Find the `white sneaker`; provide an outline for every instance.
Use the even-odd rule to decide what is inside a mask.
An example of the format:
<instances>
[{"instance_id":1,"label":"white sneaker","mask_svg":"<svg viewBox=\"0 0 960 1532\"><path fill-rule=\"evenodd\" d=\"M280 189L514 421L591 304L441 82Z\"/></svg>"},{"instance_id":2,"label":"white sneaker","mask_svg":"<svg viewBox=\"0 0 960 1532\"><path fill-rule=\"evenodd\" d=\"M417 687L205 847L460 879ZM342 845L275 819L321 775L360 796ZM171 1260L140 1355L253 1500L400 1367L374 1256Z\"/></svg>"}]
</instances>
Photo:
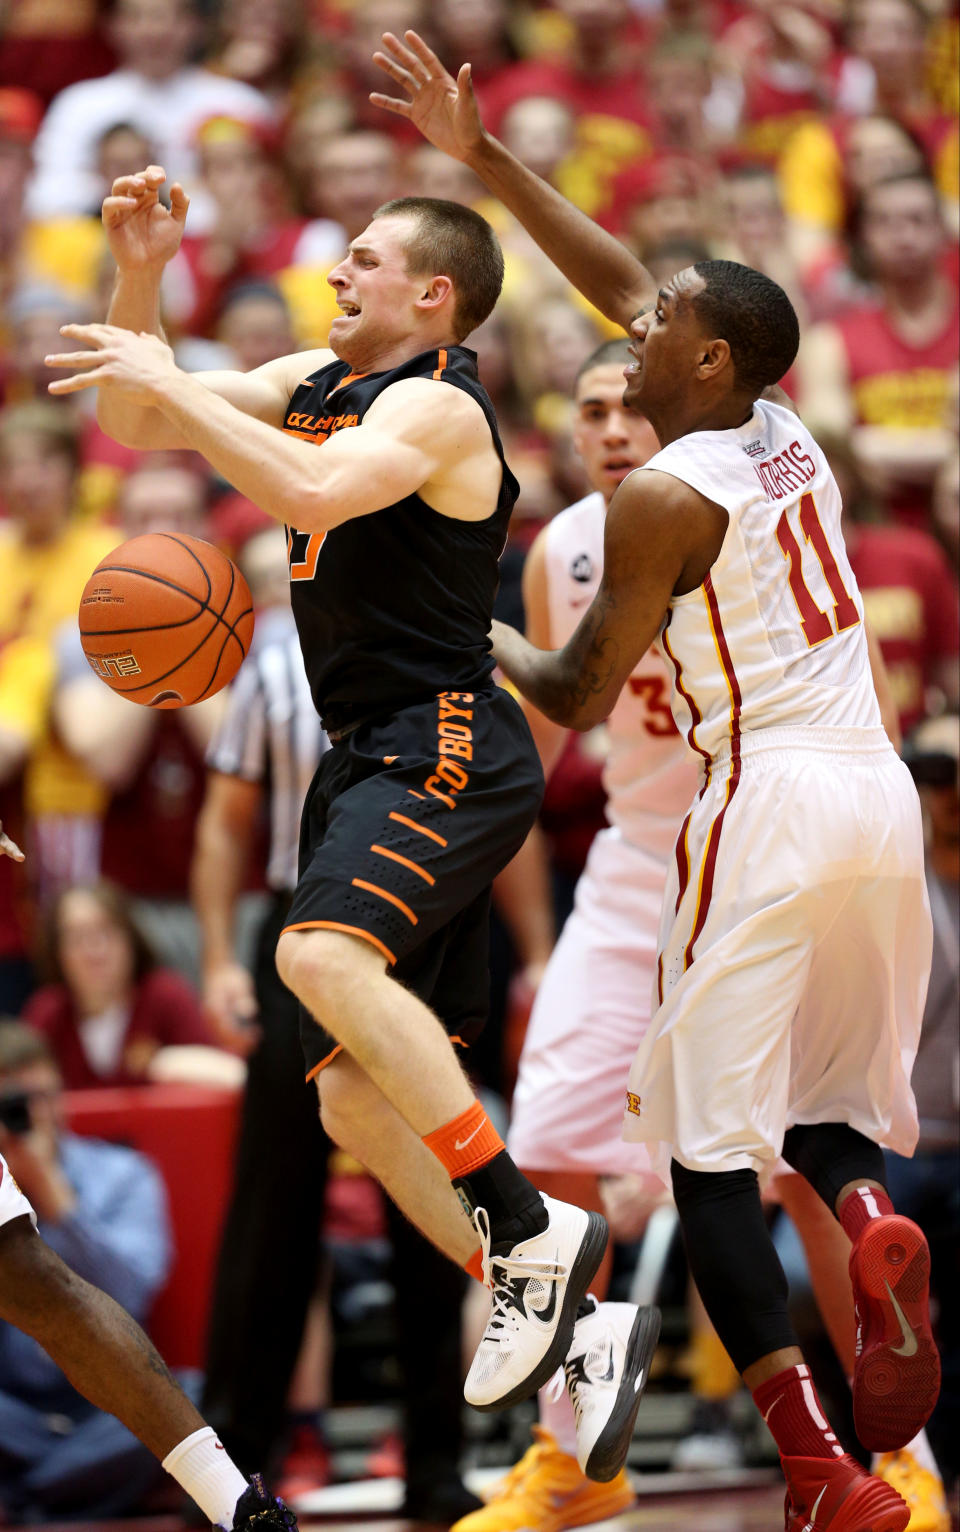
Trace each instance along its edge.
<instances>
[{"instance_id":1,"label":"white sneaker","mask_svg":"<svg viewBox=\"0 0 960 1532\"><path fill-rule=\"evenodd\" d=\"M577 1310L605 1253L608 1236L607 1223L600 1214L542 1196L549 1219L547 1229L500 1254L491 1253L489 1221L485 1209L476 1208L473 1219L481 1239L484 1281L493 1289L492 1313L465 1382L465 1401L482 1411L504 1408L535 1393L559 1369L570 1347Z\"/></svg>"},{"instance_id":2,"label":"white sneaker","mask_svg":"<svg viewBox=\"0 0 960 1532\"><path fill-rule=\"evenodd\" d=\"M577 1430L577 1459L582 1472L596 1482L609 1482L620 1472L625 1463L634 1428L634 1424L660 1334L661 1318L659 1309L625 1303L597 1302L593 1312L577 1319L572 1343L563 1367L567 1388L574 1408Z\"/></svg>"}]
</instances>

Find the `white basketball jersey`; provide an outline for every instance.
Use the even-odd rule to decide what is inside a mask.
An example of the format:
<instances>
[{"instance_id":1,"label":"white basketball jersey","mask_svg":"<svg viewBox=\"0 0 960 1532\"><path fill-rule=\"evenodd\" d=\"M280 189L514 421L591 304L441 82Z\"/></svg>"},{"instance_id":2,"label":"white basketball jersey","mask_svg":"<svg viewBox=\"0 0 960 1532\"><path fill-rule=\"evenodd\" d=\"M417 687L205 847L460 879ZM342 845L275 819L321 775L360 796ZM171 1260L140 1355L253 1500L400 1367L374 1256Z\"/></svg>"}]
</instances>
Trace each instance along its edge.
<instances>
[{"instance_id":1,"label":"white basketball jersey","mask_svg":"<svg viewBox=\"0 0 960 1532\"><path fill-rule=\"evenodd\" d=\"M698 765L677 730L670 704L672 678L660 654L653 648L645 654L627 681L607 722L609 745L604 772L608 817L628 841L664 861L670 856L680 823L694 793L698 777ZM547 525L545 559L551 640L559 648L572 635L599 587L603 566L605 501L598 491L563 510Z\"/></svg>"},{"instance_id":2,"label":"white basketball jersey","mask_svg":"<svg viewBox=\"0 0 960 1532\"><path fill-rule=\"evenodd\" d=\"M677 723L695 749L709 761L722 749L737 755L742 732L801 725L877 728L881 721L869 663L861 597L843 545L840 493L822 451L794 413L781 406L758 400L749 421L735 430L692 432L661 450L637 473L657 469L683 481L728 511L729 523L719 555L702 587L672 600L659 639L674 669L673 708Z\"/></svg>"}]
</instances>

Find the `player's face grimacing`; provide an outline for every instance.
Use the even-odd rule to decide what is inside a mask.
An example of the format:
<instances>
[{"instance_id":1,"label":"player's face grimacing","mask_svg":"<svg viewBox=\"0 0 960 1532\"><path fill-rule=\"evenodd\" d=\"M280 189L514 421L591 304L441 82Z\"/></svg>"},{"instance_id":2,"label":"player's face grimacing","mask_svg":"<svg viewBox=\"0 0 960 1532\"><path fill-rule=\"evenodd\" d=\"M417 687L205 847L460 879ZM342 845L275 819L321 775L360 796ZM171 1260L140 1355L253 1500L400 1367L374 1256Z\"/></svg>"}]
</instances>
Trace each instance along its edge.
<instances>
[{"instance_id":1,"label":"player's face grimacing","mask_svg":"<svg viewBox=\"0 0 960 1532\"><path fill-rule=\"evenodd\" d=\"M692 381L697 357L703 338L691 300L703 291L705 284L702 277L691 267L678 272L659 292L655 303L635 318L630 325L631 348L636 359L623 370L626 383L623 402L638 409L659 409L686 394Z\"/></svg>"},{"instance_id":2,"label":"player's face grimacing","mask_svg":"<svg viewBox=\"0 0 960 1532\"><path fill-rule=\"evenodd\" d=\"M353 240L344 259L328 274L327 281L335 289L342 316L333 321L329 333L329 346L357 371L369 369L372 363L394 346L418 332L432 307L417 303L434 283L450 284L448 278L428 278L408 271L405 241L413 230L413 219L399 215L386 215L373 221Z\"/></svg>"},{"instance_id":3,"label":"player's face grimacing","mask_svg":"<svg viewBox=\"0 0 960 1532\"><path fill-rule=\"evenodd\" d=\"M646 417L624 404L623 367L615 361L600 364L581 375L576 387L573 438L575 447L583 462L590 488L601 493L608 502L628 474L645 463L660 447L652 426Z\"/></svg>"}]
</instances>

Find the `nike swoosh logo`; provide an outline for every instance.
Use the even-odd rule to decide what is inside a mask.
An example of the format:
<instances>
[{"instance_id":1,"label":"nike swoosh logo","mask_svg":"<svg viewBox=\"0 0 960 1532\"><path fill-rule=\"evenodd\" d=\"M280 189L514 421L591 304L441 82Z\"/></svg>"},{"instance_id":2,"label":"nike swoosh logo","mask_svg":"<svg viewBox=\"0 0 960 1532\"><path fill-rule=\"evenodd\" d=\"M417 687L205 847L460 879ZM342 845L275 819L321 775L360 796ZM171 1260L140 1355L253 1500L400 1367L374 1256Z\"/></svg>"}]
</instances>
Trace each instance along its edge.
<instances>
[{"instance_id":1,"label":"nike swoosh logo","mask_svg":"<svg viewBox=\"0 0 960 1532\"><path fill-rule=\"evenodd\" d=\"M828 1484L825 1483L813 1506L809 1524L810 1528L814 1527L819 1508L824 1496L827 1492Z\"/></svg>"},{"instance_id":2,"label":"nike swoosh logo","mask_svg":"<svg viewBox=\"0 0 960 1532\"><path fill-rule=\"evenodd\" d=\"M467 1138L462 1141L456 1139L455 1146L456 1151L462 1151L477 1135L481 1131L483 1124L480 1124Z\"/></svg>"},{"instance_id":3,"label":"nike swoosh logo","mask_svg":"<svg viewBox=\"0 0 960 1532\"><path fill-rule=\"evenodd\" d=\"M554 1281L549 1283L549 1300L546 1306L541 1310L528 1310L528 1313L532 1313L537 1319L545 1325L549 1325L553 1323L556 1311L558 1282ZM559 1248L555 1255L555 1262L559 1264Z\"/></svg>"},{"instance_id":4,"label":"nike swoosh logo","mask_svg":"<svg viewBox=\"0 0 960 1532\"><path fill-rule=\"evenodd\" d=\"M600 1381L607 1382L612 1381L614 1377L614 1369L613 1348L611 1343L608 1349L608 1358L606 1371L601 1376Z\"/></svg>"},{"instance_id":5,"label":"nike swoosh logo","mask_svg":"<svg viewBox=\"0 0 960 1532\"><path fill-rule=\"evenodd\" d=\"M763 1419L765 1423L768 1423L769 1417L778 1404L782 1401L783 1395L779 1395L773 1402L766 1413L763 1414Z\"/></svg>"},{"instance_id":6,"label":"nike swoosh logo","mask_svg":"<svg viewBox=\"0 0 960 1532\"><path fill-rule=\"evenodd\" d=\"M903 1343L900 1347L891 1347L892 1353L908 1358L914 1356L918 1352L919 1346L917 1337L910 1325L889 1284L885 1281L885 1286L902 1332Z\"/></svg>"}]
</instances>

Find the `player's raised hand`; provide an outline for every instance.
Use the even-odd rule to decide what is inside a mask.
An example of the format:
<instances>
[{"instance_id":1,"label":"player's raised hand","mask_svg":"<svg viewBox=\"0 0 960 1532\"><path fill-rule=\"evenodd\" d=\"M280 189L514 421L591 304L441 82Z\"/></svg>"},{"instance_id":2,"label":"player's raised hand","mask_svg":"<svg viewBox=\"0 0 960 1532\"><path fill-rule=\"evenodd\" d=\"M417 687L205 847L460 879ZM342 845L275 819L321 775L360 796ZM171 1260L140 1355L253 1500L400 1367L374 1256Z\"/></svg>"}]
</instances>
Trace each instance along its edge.
<instances>
[{"instance_id":1,"label":"player's raised hand","mask_svg":"<svg viewBox=\"0 0 960 1532\"><path fill-rule=\"evenodd\" d=\"M483 140L484 130L474 94L469 63L462 65L455 80L435 54L415 31L407 30L402 43L392 32L383 34L383 50L374 53L374 60L405 92L405 99L371 92L370 102L412 122L429 142L455 159L467 162Z\"/></svg>"},{"instance_id":2,"label":"player's raised hand","mask_svg":"<svg viewBox=\"0 0 960 1532\"><path fill-rule=\"evenodd\" d=\"M120 270L130 271L162 268L178 250L183 233L189 200L178 182L170 187L170 209L165 208L158 195L166 177L162 166L149 166L141 172L117 178L102 206L102 219L111 251Z\"/></svg>"}]
</instances>

